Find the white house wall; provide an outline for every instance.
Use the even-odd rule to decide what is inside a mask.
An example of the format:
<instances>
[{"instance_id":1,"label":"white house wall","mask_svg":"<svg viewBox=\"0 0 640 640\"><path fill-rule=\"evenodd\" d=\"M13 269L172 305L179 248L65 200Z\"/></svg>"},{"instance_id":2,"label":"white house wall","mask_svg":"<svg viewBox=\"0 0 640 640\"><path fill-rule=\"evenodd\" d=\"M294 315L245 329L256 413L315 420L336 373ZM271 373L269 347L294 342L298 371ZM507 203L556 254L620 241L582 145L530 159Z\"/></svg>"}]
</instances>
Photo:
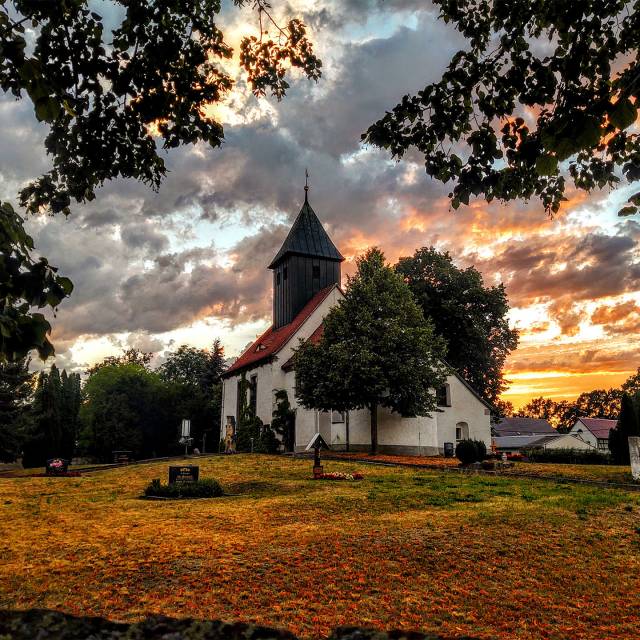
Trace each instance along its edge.
<instances>
[{"instance_id":1,"label":"white house wall","mask_svg":"<svg viewBox=\"0 0 640 640\"><path fill-rule=\"evenodd\" d=\"M543 449L563 449L588 450L594 451L595 447L576 435L567 434L557 438L555 438L544 445Z\"/></svg>"},{"instance_id":2,"label":"white house wall","mask_svg":"<svg viewBox=\"0 0 640 640\"><path fill-rule=\"evenodd\" d=\"M587 428L581 421L577 421L574 425L569 432L569 434L573 434L579 436L584 441L589 444L591 449L597 449L597 439Z\"/></svg>"},{"instance_id":3,"label":"white house wall","mask_svg":"<svg viewBox=\"0 0 640 640\"><path fill-rule=\"evenodd\" d=\"M490 411L460 380L457 376L448 376L447 382L449 386L451 407L438 407L439 411L434 413L437 423L437 446L442 454L445 442L456 444L456 424L463 422L467 422L469 431L469 438L483 441L489 450L491 443Z\"/></svg>"}]
</instances>

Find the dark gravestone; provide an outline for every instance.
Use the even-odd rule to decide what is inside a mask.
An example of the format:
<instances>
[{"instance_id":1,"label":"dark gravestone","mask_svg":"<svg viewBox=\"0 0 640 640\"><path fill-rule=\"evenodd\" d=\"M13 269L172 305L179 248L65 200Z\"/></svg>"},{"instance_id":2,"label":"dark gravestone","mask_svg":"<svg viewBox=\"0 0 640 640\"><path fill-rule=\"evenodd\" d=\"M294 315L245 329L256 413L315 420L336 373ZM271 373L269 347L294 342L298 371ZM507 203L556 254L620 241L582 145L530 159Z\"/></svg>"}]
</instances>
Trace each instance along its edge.
<instances>
[{"instance_id":1,"label":"dark gravestone","mask_svg":"<svg viewBox=\"0 0 640 640\"><path fill-rule=\"evenodd\" d=\"M453 457L454 455L454 444L451 442L445 442L444 445L444 453L445 457Z\"/></svg>"},{"instance_id":2,"label":"dark gravestone","mask_svg":"<svg viewBox=\"0 0 640 640\"><path fill-rule=\"evenodd\" d=\"M47 460L46 465L46 473L49 475L55 475L68 472L69 461L61 458L54 458Z\"/></svg>"},{"instance_id":3,"label":"dark gravestone","mask_svg":"<svg viewBox=\"0 0 640 640\"><path fill-rule=\"evenodd\" d=\"M169 466L169 484L192 482L197 482L199 478L199 466L187 465L181 466Z\"/></svg>"}]
</instances>

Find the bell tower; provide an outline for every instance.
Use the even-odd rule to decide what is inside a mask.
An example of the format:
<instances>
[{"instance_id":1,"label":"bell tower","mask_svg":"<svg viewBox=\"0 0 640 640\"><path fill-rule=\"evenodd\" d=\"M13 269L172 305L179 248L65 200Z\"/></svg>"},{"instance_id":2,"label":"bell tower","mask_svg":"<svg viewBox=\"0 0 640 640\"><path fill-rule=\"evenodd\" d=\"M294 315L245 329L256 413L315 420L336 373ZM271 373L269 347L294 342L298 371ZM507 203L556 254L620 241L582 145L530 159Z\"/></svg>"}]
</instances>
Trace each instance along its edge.
<instances>
[{"instance_id":1,"label":"bell tower","mask_svg":"<svg viewBox=\"0 0 640 640\"><path fill-rule=\"evenodd\" d=\"M308 201L309 186L306 183L304 203L291 229L279 251L268 267L273 271L273 326L274 330L290 323L313 296L322 289L333 284L341 284L341 263L344 259L330 239Z\"/></svg>"}]
</instances>

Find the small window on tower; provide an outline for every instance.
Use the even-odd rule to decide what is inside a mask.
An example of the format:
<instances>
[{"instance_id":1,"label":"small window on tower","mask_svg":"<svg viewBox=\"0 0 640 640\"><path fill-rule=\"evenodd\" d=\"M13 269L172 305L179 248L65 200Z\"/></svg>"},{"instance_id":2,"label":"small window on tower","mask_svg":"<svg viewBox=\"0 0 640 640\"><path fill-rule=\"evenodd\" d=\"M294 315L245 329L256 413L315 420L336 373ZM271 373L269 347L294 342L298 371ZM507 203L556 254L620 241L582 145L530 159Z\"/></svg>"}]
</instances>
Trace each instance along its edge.
<instances>
[{"instance_id":1,"label":"small window on tower","mask_svg":"<svg viewBox=\"0 0 640 640\"><path fill-rule=\"evenodd\" d=\"M287 272L287 268L286 265L283 269L283 280L287 280L287 276L288 276Z\"/></svg>"},{"instance_id":2,"label":"small window on tower","mask_svg":"<svg viewBox=\"0 0 640 640\"><path fill-rule=\"evenodd\" d=\"M320 277L320 266L318 265L313 265L312 270L312 275L313 279L319 279Z\"/></svg>"}]
</instances>

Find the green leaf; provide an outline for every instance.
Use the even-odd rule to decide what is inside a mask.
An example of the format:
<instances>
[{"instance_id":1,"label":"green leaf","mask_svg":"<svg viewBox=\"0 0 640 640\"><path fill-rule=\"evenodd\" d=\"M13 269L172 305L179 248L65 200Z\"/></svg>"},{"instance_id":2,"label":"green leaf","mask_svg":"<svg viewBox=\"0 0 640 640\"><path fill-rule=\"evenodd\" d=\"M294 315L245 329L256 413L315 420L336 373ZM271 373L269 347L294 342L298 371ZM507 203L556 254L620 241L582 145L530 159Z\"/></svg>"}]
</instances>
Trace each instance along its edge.
<instances>
[{"instance_id":1,"label":"green leaf","mask_svg":"<svg viewBox=\"0 0 640 640\"><path fill-rule=\"evenodd\" d=\"M539 175L543 176L556 174L558 169L558 158L552 155L548 154L543 154L536 159L536 170Z\"/></svg>"},{"instance_id":2,"label":"green leaf","mask_svg":"<svg viewBox=\"0 0 640 640\"><path fill-rule=\"evenodd\" d=\"M637 108L628 98L624 98L616 102L609 114L609 119L614 126L620 129L625 129L635 123L637 116Z\"/></svg>"},{"instance_id":3,"label":"green leaf","mask_svg":"<svg viewBox=\"0 0 640 640\"><path fill-rule=\"evenodd\" d=\"M638 211L638 207L631 205L626 205L618 211L618 216L623 217L634 215L639 212Z\"/></svg>"},{"instance_id":4,"label":"green leaf","mask_svg":"<svg viewBox=\"0 0 640 640\"><path fill-rule=\"evenodd\" d=\"M54 98L48 97L38 99L35 105L35 110L36 116L39 121L54 122L58 117L60 113L60 104Z\"/></svg>"}]
</instances>

